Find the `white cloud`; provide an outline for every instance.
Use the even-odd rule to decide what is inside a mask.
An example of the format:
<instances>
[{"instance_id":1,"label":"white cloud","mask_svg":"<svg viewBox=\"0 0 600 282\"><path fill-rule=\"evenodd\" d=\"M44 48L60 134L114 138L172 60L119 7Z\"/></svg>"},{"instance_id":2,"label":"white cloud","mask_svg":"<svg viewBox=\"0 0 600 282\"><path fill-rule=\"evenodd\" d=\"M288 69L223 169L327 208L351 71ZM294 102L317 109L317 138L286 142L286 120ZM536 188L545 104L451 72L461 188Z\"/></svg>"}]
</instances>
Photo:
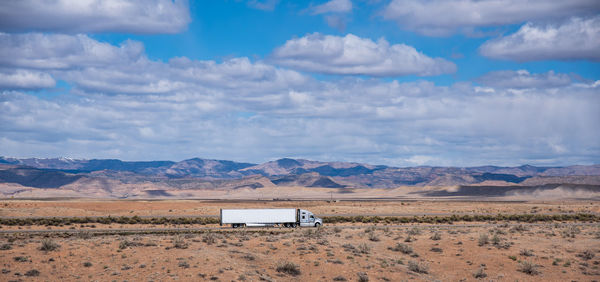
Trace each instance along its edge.
<instances>
[{"instance_id":1,"label":"white cloud","mask_svg":"<svg viewBox=\"0 0 600 282\"><path fill-rule=\"evenodd\" d=\"M353 6L351 1L349 0L331 0L323 4L311 8L312 12L313 15L329 13L346 13L351 11Z\"/></svg>"},{"instance_id":2,"label":"white cloud","mask_svg":"<svg viewBox=\"0 0 600 282\"><path fill-rule=\"evenodd\" d=\"M325 15L325 20L328 26L329 26L336 29L341 32L344 32L346 28L347 22L346 24L347 19L338 15L327 15L326 17Z\"/></svg>"},{"instance_id":3,"label":"white cloud","mask_svg":"<svg viewBox=\"0 0 600 282\"><path fill-rule=\"evenodd\" d=\"M478 82L488 86L500 88L514 88L518 89L529 88L548 88L565 86L571 84L572 81L569 75L558 73L551 71L545 73L533 74L525 70L519 70L515 71L509 70L504 71L494 71L486 74L477 79Z\"/></svg>"},{"instance_id":4,"label":"white cloud","mask_svg":"<svg viewBox=\"0 0 600 282\"><path fill-rule=\"evenodd\" d=\"M458 165L539 163L550 164L591 163L600 158L600 150L597 145L600 134L596 129L598 117L597 106L599 100L597 87L571 84L554 89L529 89L523 94L497 88L494 94L478 93L471 85L437 86L429 82L402 83L373 80L349 79L316 84L309 89L294 85L290 91L282 90L254 98L266 98L252 101L239 97L227 97L228 91L215 87L208 89L196 88L171 94L134 96L128 95L87 95L76 98L63 95L55 99L47 100L16 92L4 91L0 95L2 133L0 154L27 156L117 157L124 159L183 159L196 156L258 162L287 155L318 159L354 160L399 165L432 164ZM255 113L247 117L239 117L238 112Z\"/></svg>"},{"instance_id":5,"label":"white cloud","mask_svg":"<svg viewBox=\"0 0 600 282\"><path fill-rule=\"evenodd\" d=\"M144 46L139 42L128 40L119 46L97 41L85 35L66 35L33 33L25 34L0 34L0 66L7 68L18 68L38 74L38 78L48 78L53 77L66 80L89 92L98 92L106 94L146 94L169 93L191 89L206 88L236 89L238 95L250 95L254 92L286 89L291 85L307 84L308 78L294 71L282 69L260 62L252 62L247 58L233 58L220 63L212 61L194 61L187 58L173 58L167 63L149 60L144 53Z\"/></svg>"},{"instance_id":6,"label":"white cloud","mask_svg":"<svg viewBox=\"0 0 600 282\"><path fill-rule=\"evenodd\" d=\"M0 89L29 89L50 88L55 86L55 81L49 74L41 72L19 69L14 70L4 71L0 71Z\"/></svg>"},{"instance_id":7,"label":"white cloud","mask_svg":"<svg viewBox=\"0 0 600 282\"><path fill-rule=\"evenodd\" d=\"M452 73L456 71L456 66L451 62L441 58L432 58L418 51L413 47L403 44L390 45L383 37L376 42L350 34L342 37L315 33L303 37L289 40L282 46L274 50L271 56L273 61L280 65L305 71L332 74L367 75L374 76L390 76L413 75L425 76Z\"/></svg>"},{"instance_id":8,"label":"white cloud","mask_svg":"<svg viewBox=\"0 0 600 282\"><path fill-rule=\"evenodd\" d=\"M142 43L131 41L126 41L121 46L117 47L107 43L99 42L85 35L42 34L38 33L14 34L0 33L0 65L7 67L29 68L36 69L68 69L86 67L95 67L107 65L122 64L128 64L137 60L143 57L144 49Z\"/></svg>"},{"instance_id":9,"label":"white cloud","mask_svg":"<svg viewBox=\"0 0 600 282\"><path fill-rule=\"evenodd\" d=\"M21 0L19 1L0 1L0 30L13 32L26 31L42 31L76 33L81 32L116 32L149 34L158 33L176 33L185 29L191 20L189 13L188 1L184 0L64 0L47 1Z\"/></svg>"},{"instance_id":10,"label":"white cloud","mask_svg":"<svg viewBox=\"0 0 600 282\"><path fill-rule=\"evenodd\" d=\"M525 1L515 0L431 0L427 1L413 0L393 0L386 8L383 13L385 19L393 20L406 29L432 36L446 36L458 31L471 32L476 28L498 26L512 24L517 24L527 21L541 21L566 18L576 15L593 15L600 11L600 6L596 0L547 1L543 0L529 0Z\"/></svg>"},{"instance_id":11,"label":"white cloud","mask_svg":"<svg viewBox=\"0 0 600 282\"><path fill-rule=\"evenodd\" d=\"M505 36L487 41L480 48L480 53L485 56L496 59L505 59L519 61L560 60L576 60L580 59L585 60L600 61L600 15L589 19L573 18L560 25L552 24L540 25L529 23L525 24L515 33Z\"/></svg>"},{"instance_id":12,"label":"white cloud","mask_svg":"<svg viewBox=\"0 0 600 282\"><path fill-rule=\"evenodd\" d=\"M143 46L131 41L118 47L81 36L60 37L64 45L55 45L52 35L3 35L2 39L13 43L0 45L14 54L8 57L1 52L0 70L17 69L64 81L72 86L64 95L41 97L20 92L11 87L0 89L0 155L49 157L66 156L85 158L116 158L132 160L164 159L179 160L197 156L202 157L258 162L289 155L321 160L349 160L398 165L413 165L418 162L432 164L456 165L544 163L549 164L595 163L600 157L598 122L599 82L563 82L559 73L530 74L519 72L505 74L506 83L482 88L465 82L443 87L427 81L405 82L347 77L332 80L316 81L296 72L245 58L235 58L219 62L174 58L166 62L149 60L143 52ZM367 64L378 57L374 50L364 47L351 49L358 54L352 64ZM17 51L29 46L48 53L46 60L34 52ZM333 53L322 44L324 61ZM549 88L538 86L556 80L560 82ZM1 71L5 76L15 72ZM517 84L509 78L517 76ZM371 42L377 48L383 44ZM355 44L363 46L360 38Z\"/></svg>"},{"instance_id":13,"label":"white cloud","mask_svg":"<svg viewBox=\"0 0 600 282\"><path fill-rule=\"evenodd\" d=\"M278 4L279 4L280 0L265 0L261 1L257 0L251 0L247 2L247 5L252 8L267 11L273 11Z\"/></svg>"}]
</instances>

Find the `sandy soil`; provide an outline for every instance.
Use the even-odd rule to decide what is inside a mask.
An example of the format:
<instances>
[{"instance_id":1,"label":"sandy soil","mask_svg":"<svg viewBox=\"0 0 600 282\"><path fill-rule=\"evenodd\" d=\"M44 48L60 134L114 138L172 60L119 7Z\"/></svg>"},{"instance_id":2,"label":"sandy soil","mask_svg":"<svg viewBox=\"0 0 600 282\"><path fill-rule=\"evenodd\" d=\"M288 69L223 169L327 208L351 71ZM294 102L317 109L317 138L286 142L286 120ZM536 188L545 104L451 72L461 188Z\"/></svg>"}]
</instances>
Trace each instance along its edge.
<instances>
[{"instance_id":1,"label":"sandy soil","mask_svg":"<svg viewBox=\"0 0 600 282\"><path fill-rule=\"evenodd\" d=\"M230 229L204 230L199 233L188 232L178 235L151 234L139 235L106 235L94 236L89 231L68 238L59 234L0 234L0 281L36 280L45 281L163 281L234 280L261 281L356 281L363 272L371 281L401 281L406 280L429 281L474 281L478 270L485 281L600 281L600 225L554 224L516 226L512 223L498 227L486 224L474 227L458 223L448 226L403 225L392 226L355 223L349 224L327 225L323 228L283 229L278 228L237 230ZM476 202L460 201L341 201L329 203L325 201L223 201L187 200L92 200L79 199L54 201L34 200L0 200L0 216L180 216L217 215L220 208L294 207L308 209L319 215L350 214L414 214L553 213L600 212L600 203L591 201ZM64 226L1 226L0 231L47 229L90 230L132 228L139 229L213 227L218 226L160 225L85 224ZM277 268L286 262L294 263L299 274L288 273ZM39 250L46 238L59 245L55 251ZM533 275L519 271L525 261L531 263L537 273ZM403 244L413 251L400 251L397 244ZM415 264L422 266L426 273L417 271ZM482 237L487 237L487 243L479 245ZM434 241L436 232L440 238Z\"/></svg>"},{"instance_id":2,"label":"sandy soil","mask_svg":"<svg viewBox=\"0 0 600 282\"><path fill-rule=\"evenodd\" d=\"M540 201L518 202L428 201L346 201L342 200L337 202L317 201L221 201L187 200L92 200L78 199L74 200L46 201L42 200L0 200L0 216L107 216L135 216L217 216L220 208L300 208L307 209L318 215L330 215L349 214L364 215L368 214L389 215L483 214L495 214L499 213L508 214L538 213L542 214L553 213L600 213L600 202L590 201Z\"/></svg>"},{"instance_id":3,"label":"sandy soil","mask_svg":"<svg viewBox=\"0 0 600 282\"><path fill-rule=\"evenodd\" d=\"M400 228L366 225L357 229L326 227L319 230L313 228L273 234L250 231L178 235L148 235L48 238L60 246L54 251L40 251L44 237L0 237L0 262L2 270L0 280L7 281L21 279L79 281L156 281L173 280L192 281L212 279L222 281L242 280L253 281L346 281L356 281L360 271L372 281L399 281L413 279L420 281L440 281L478 280L473 276L479 270L487 276L483 280L502 281L590 281L599 279L600 249L600 226L567 227L541 226L518 228L508 226L495 228L476 228L452 227L440 229L434 228ZM519 271L521 262L531 262L538 274L532 275ZM277 268L286 262L294 263L299 274L287 273ZM418 263L428 273L419 273L408 265ZM405 253L394 249L399 243L412 250ZM489 242L480 246L480 236L488 236ZM495 234L499 238L497 246L492 242ZM37 277L23 276L35 274L32 270L40 272ZM439 234L440 240L432 239L435 233Z\"/></svg>"}]
</instances>

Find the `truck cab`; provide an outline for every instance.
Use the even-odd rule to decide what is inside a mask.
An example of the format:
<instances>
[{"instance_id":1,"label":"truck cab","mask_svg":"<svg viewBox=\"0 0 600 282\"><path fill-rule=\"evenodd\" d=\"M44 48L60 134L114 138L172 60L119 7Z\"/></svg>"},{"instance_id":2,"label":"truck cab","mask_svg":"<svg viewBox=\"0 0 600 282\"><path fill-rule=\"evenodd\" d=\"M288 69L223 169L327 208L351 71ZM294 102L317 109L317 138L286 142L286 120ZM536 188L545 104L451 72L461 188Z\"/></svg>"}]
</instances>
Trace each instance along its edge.
<instances>
[{"instance_id":1,"label":"truck cab","mask_svg":"<svg viewBox=\"0 0 600 282\"><path fill-rule=\"evenodd\" d=\"M305 210L299 209L299 222L301 227L310 227L315 226L313 227L318 227L322 226L323 223L321 218L316 217L312 212Z\"/></svg>"}]
</instances>

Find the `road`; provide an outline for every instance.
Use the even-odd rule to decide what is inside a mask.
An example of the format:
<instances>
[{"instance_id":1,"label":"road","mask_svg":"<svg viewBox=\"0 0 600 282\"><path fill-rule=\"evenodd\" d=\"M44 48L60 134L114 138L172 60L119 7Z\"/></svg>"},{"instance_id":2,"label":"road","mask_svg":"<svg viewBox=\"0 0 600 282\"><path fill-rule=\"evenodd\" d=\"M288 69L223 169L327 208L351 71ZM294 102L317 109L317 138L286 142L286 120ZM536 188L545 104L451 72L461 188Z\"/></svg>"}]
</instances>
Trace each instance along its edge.
<instances>
[{"instance_id":1,"label":"road","mask_svg":"<svg viewBox=\"0 0 600 282\"><path fill-rule=\"evenodd\" d=\"M137 234L162 234L185 233L200 233L212 231L221 232L238 232L242 231L249 232L292 232L296 230L308 229L306 228L297 228L295 229L279 227L264 228L250 228L234 229L228 226L224 227L204 227L182 228L141 228L91 229L79 229L27 230L20 229L18 230L0 230L0 234L4 235L11 234L16 234L47 235L51 234L76 235L85 233L99 235L114 235ZM416 224L394 225L376 225L372 224L348 225L329 225L321 228L328 229L334 227L344 229L358 229L376 226L380 228L409 229L416 227L421 228L452 229L468 228L487 227L506 227L523 226L528 227L541 226L558 227L581 226L595 226L600 227L600 223L477 223L475 224Z\"/></svg>"},{"instance_id":2,"label":"road","mask_svg":"<svg viewBox=\"0 0 600 282\"><path fill-rule=\"evenodd\" d=\"M340 216L344 217L367 216L392 217L402 217L425 216L450 216L454 215L461 216L465 215L474 216L491 216L500 214L509 215L512 213L470 213L464 212L466 213L370 213L372 214L364 213L356 213L334 214L317 214L318 217L325 217ZM40 218L44 219L57 218L104 218L109 216L114 217L121 217L121 215L106 215L104 216L0 216L0 218L9 219L23 219ZM143 215L137 217L141 218L214 218L218 218L220 215ZM568 214L573 215L577 214L576 212L570 213L553 212L551 213L528 213L534 215L555 215ZM600 216L600 212L585 212L585 214ZM124 217L132 217L136 215L127 215Z\"/></svg>"}]
</instances>

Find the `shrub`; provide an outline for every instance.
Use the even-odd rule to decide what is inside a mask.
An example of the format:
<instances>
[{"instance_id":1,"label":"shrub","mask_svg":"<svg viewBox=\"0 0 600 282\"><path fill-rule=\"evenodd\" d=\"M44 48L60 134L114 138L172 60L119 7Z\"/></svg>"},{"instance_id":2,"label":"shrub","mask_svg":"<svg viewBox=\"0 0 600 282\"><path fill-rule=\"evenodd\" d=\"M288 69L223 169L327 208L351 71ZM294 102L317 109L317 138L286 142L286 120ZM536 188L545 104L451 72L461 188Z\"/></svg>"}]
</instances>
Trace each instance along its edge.
<instances>
[{"instance_id":1,"label":"shrub","mask_svg":"<svg viewBox=\"0 0 600 282\"><path fill-rule=\"evenodd\" d=\"M127 240L123 240L121 241L120 241L119 245L119 249L125 249L131 245L131 244L132 243Z\"/></svg>"},{"instance_id":2,"label":"shrub","mask_svg":"<svg viewBox=\"0 0 600 282\"><path fill-rule=\"evenodd\" d=\"M31 277L35 277L40 275L40 272L38 270L34 269L32 270L30 270L25 273L25 276Z\"/></svg>"},{"instance_id":3,"label":"shrub","mask_svg":"<svg viewBox=\"0 0 600 282\"><path fill-rule=\"evenodd\" d=\"M374 241L375 242L380 241L379 237L373 232L372 232L370 233L369 234L369 239L370 241Z\"/></svg>"},{"instance_id":4,"label":"shrub","mask_svg":"<svg viewBox=\"0 0 600 282\"><path fill-rule=\"evenodd\" d=\"M525 249L523 249L520 251L520 255L528 257L533 256L534 256L533 251L531 250Z\"/></svg>"},{"instance_id":5,"label":"shrub","mask_svg":"<svg viewBox=\"0 0 600 282\"><path fill-rule=\"evenodd\" d=\"M216 239L217 239L215 235L211 233L207 233L209 234L204 235L202 241L207 244L210 245L216 243Z\"/></svg>"},{"instance_id":6,"label":"shrub","mask_svg":"<svg viewBox=\"0 0 600 282\"><path fill-rule=\"evenodd\" d=\"M334 227L333 231L336 233L338 233L342 232L342 228L335 226L337 227Z\"/></svg>"},{"instance_id":7,"label":"shrub","mask_svg":"<svg viewBox=\"0 0 600 282\"><path fill-rule=\"evenodd\" d=\"M528 231L528 230L525 226L521 225L516 226L512 227L509 231L512 233L519 232Z\"/></svg>"},{"instance_id":8,"label":"shrub","mask_svg":"<svg viewBox=\"0 0 600 282\"><path fill-rule=\"evenodd\" d=\"M563 261L561 260L563 259L558 258L555 258L552 264L554 266L560 265L558 264Z\"/></svg>"},{"instance_id":9,"label":"shrub","mask_svg":"<svg viewBox=\"0 0 600 282\"><path fill-rule=\"evenodd\" d=\"M358 246L358 251L361 253L365 254L369 254L371 249L367 244L363 243L359 245Z\"/></svg>"},{"instance_id":10,"label":"shrub","mask_svg":"<svg viewBox=\"0 0 600 282\"><path fill-rule=\"evenodd\" d=\"M421 234L420 228L419 230L417 227L415 227L407 231L407 234L413 236Z\"/></svg>"},{"instance_id":11,"label":"shrub","mask_svg":"<svg viewBox=\"0 0 600 282\"><path fill-rule=\"evenodd\" d=\"M576 235L582 232L581 231L577 226L569 226L569 227L562 231L561 232L562 237L567 238L576 238Z\"/></svg>"},{"instance_id":12,"label":"shrub","mask_svg":"<svg viewBox=\"0 0 600 282\"><path fill-rule=\"evenodd\" d=\"M431 250L432 252L436 252L440 253L444 251L440 248L438 247L432 247Z\"/></svg>"},{"instance_id":13,"label":"shrub","mask_svg":"<svg viewBox=\"0 0 600 282\"><path fill-rule=\"evenodd\" d=\"M491 240L492 244L495 245L499 245L500 241L501 243L501 238L496 234L495 233Z\"/></svg>"},{"instance_id":14,"label":"shrub","mask_svg":"<svg viewBox=\"0 0 600 282\"><path fill-rule=\"evenodd\" d=\"M189 268L191 266L187 263L189 262L184 261L180 261L178 264L179 267L185 268Z\"/></svg>"},{"instance_id":15,"label":"shrub","mask_svg":"<svg viewBox=\"0 0 600 282\"><path fill-rule=\"evenodd\" d=\"M23 256L15 256L17 257L13 257L13 260L17 262L27 262L29 261L29 257Z\"/></svg>"},{"instance_id":16,"label":"shrub","mask_svg":"<svg viewBox=\"0 0 600 282\"><path fill-rule=\"evenodd\" d=\"M333 278L333 281L347 281L347 279L345 277L341 276L337 276Z\"/></svg>"},{"instance_id":17,"label":"shrub","mask_svg":"<svg viewBox=\"0 0 600 282\"><path fill-rule=\"evenodd\" d=\"M409 245L404 244L400 243L397 243L395 247L389 249L393 250L391 251L396 251L401 252L404 254L409 254L413 252L413 248Z\"/></svg>"},{"instance_id":18,"label":"shrub","mask_svg":"<svg viewBox=\"0 0 600 282\"><path fill-rule=\"evenodd\" d=\"M179 249L184 249L188 248L188 244L183 237L179 236L175 236L172 241L173 243L173 247Z\"/></svg>"},{"instance_id":19,"label":"shrub","mask_svg":"<svg viewBox=\"0 0 600 282\"><path fill-rule=\"evenodd\" d=\"M255 256L249 253L244 255L241 257L247 260L250 261L252 261L256 259L256 257Z\"/></svg>"},{"instance_id":20,"label":"shrub","mask_svg":"<svg viewBox=\"0 0 600 282\"><path fill-rule=\"evenodd\" d=\"M487 234L481 234L479 237L478 242L478 246L483 246L489 243L489 238Z\"/></svg>"},{"instance_id":21,"label":"shrub","mask_svg":"<svg viewBox=\"0 0 600 282\"><path fill-rule=\"evenodd\" d=\"M85 267L91 267L92 265L92 263L90 262L84 262L83 265Z\"/></svg>"},{"instance_id":22,"label":"shrub","mask_svg":"<svg viewBox=\"0 0 600 282\"><path fill-rule=\"evenodd\" d=\"M7 243L8 244L4 244L0 245L0 250L10 250L12 249L12 245Z\"/></svg>"},{"instance_id":23,"label":"shrub","mask_svg":"<svg viewBox=\"0 0 600 282\"><path fill-rule=\"evenodd\" d=\"M429 268L426 264L417 262L418 261L412 261L412 260L408 262L408 269L414 272L418 273L422 273L427 274L429 270Z\"/></svg>"},{"instance_id":24,"label":"shrub","mask_svg":"<svg viewBox=\"0 0 600 282\"><path fill-rule=\"evenodd\" d=\"M539 274L539 272L536 265L532 263L527 261L524 261L519 264L518 271L531 275L535 275Z\"/></svg>"},{"instance_id":25,"label":"shrub","mask_svg":"<svg viewBox=\"0 0 600 282\"><path fill-rule=\"evenodd\" d=\"M484 267L480 268L473 274L474 278L480 279L478 278L483 278L487 277L487 275L484 271Z\"/></svg>"},{"instance_id":26,"label":"shrub","mask_svg":"<svg viewBox=\"0 0 600 282\"><path fill-rule=\"evenodd\" d=\"M284 262L286 263L279 264L276 269L279 272L286 273L291 275L296 276L301 274L301 272L298 265L297 265L292 262Z\"/></svg>"},{"instance_id":27,"label":"shrub","mask_svg":"<svg viewBox=\"0 0 600 282\"><path fill-rule=\"evenodd\" d=\"M585 250L585 251L577 255L577 256L582 258L584 260L591 260L596 255L590 250Z\"/></svg>"},{"instance_id":28,"label":"shrub","mask_svg":"<svg viewBox=\"0 0 600 282\"><path fill-rule=\"evenodd\" d=\"M343 264L343 261L339 260L341 259L329 260L328 258L327 262L335 264Z\"/></svg>"},{"instance_id":29,"label":"shrub","mask_svg":"<svg viewBox=\"0 0 600 282\"><path fill-rule=\"evenodd\" d=\"M53 251L59 248L61 246L50 239L43 239L40 248L40 250L45 251Z\"/></svg>"},{"instance_id":30,"label":"shrub","mask_svg":"<svg viewBox=\"0 0 600 282\"><path fill-rule=\"evenodd\" d=\"M344 250L349 252L356 249L352 244L347 243L341 246L345 249Z\"/></svg>"},{"instance_id":31,"label":"shrub","mask_svg":"<svg viewBox=\"0 0 600 282\"><path fill-rule=\"evenodd\" d=\"M358 272L357 275L358 277L358 281L361 282L368 282L369 280L367 273L363 272Z\"/></svg>"},{"instance_id":32,"label":"shrub","mask_svg":"<svg viewBox=\"0 0 600 282\"><path fill-rule=\"evenodd\" d=\"M441 234L442 233L436 232L430 237L430 239L435 241L440 240L441 240L442 237Z\"/></svg>"}]
</instances>

